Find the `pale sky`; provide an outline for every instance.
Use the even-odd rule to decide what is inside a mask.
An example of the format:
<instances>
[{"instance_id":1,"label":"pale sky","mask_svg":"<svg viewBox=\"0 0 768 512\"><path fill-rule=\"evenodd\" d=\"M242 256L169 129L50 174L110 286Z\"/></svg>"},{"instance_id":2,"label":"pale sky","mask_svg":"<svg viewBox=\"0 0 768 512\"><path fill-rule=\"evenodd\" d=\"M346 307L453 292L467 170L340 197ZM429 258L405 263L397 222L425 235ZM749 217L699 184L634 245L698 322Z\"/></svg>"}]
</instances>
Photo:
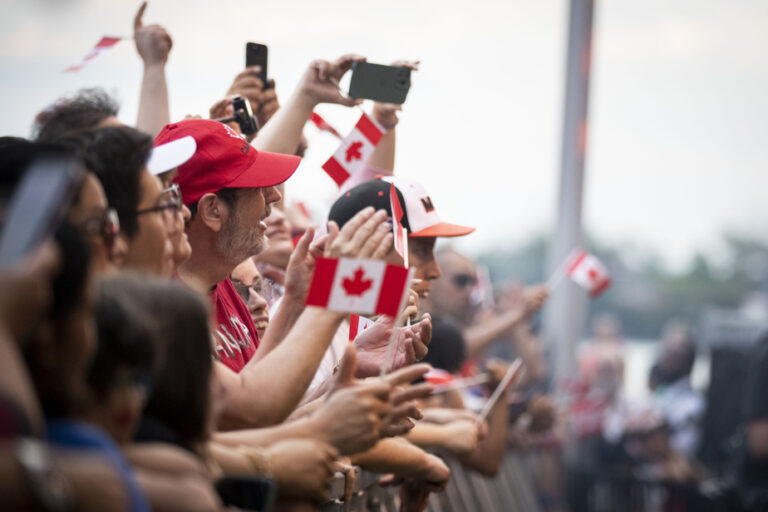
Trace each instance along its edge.
<instances>
[{"instance_id":1,"label":"pale sky","mask_svg":"<svg viewBox=\"0 0 768 512\"><path fill-rule=\"evenodd\" d=\"M173 120L188 114L207 114L208 106L224 95L233 77L244 65L244 45L249 40L270 45L269 74L277 80L277 93L285 99L310 61L355 52L383 64L401 58L422 59L398 127L397 173L422 181L444 220L476 226L478 230L459 245L472 251L514 245L553 226L559 166L567 5L563 0L534 0L453 2L442 0L377 1L355 0L300 1L153 0L146 11L145 23L161 23L175 40L167 70ZM727 230L768 238L764 220L768 218L768 63L768 2L761 0L597 0L585 194L585 228L603 241L659 253L670 266L680 269L698 249L718 255L720 235ZM34 114L53 100L83 87L100 86L115 94L122 104L121 120L135 122L142 66L131 41L123 42L76 74L62 74L61 70L78 61L102 35L130 35L138 0L0 0L1 135L29 135ZM334 197L335 185L319 167L338 144L332 137L307 127L310 149L297 175L289 183L289 199L302 199L321 214ZM350 130L359 114L355 110L326 104L317 110L342 133Z\"/></svg>"}]
</instances>

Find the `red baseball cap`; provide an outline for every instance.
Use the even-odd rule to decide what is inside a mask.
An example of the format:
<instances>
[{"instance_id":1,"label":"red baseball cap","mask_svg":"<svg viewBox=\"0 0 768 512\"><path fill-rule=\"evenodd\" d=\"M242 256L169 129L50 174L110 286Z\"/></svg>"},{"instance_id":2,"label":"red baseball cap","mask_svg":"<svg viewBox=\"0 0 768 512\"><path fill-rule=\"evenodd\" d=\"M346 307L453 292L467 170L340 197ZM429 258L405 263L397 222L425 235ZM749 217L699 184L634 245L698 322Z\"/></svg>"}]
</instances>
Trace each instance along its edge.
<instances>
[{"instance_id":1,"label":"red baseball cap","mask_svg":"<svg viewBox=\"0 0 768 512\"><path fill-rule=\"evenodd\" d=\"M196 150L190 159L179 166L177 174L173 181L179 185L183 201L187 205L195 203L206 193L214 193L225 188L254 188L274 186L284 182L296 171L301 159L295 156L259 151L228 126L217 121L198 119L190 119L166 125L155 139L156 146L187 136L192 136L196 143Z\"/></svg>"}]
</instances>

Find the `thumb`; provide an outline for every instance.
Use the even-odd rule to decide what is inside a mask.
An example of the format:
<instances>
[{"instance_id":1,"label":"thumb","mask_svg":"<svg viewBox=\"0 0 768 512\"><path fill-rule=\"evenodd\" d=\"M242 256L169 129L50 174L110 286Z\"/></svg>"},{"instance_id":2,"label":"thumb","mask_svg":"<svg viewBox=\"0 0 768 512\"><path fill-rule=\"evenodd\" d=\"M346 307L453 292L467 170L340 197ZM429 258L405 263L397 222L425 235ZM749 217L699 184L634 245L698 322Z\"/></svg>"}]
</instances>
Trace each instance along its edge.
<instances>
[{"instance_id":1,"label":"thumb","mask_svg":"<svg viewBox=\"0 0 768 512\"><path fill-rule=\"evenodd\" d=\"M343 358L342 358L339 369L334 386L334 390L351 385L354 379L357 367L357 361L356 348L354 344L351 343L347 345Z\"/></svg>"}]
</instances>

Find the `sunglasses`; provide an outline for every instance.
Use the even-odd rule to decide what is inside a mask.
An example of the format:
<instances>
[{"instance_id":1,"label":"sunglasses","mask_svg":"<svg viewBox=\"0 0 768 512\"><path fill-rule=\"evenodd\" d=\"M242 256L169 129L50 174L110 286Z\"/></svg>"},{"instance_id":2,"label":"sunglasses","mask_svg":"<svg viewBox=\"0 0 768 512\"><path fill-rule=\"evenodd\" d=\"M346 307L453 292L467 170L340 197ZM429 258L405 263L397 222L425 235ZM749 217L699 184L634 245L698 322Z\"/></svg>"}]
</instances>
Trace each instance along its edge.
<instances>
[{"instance_id":1,"label":"sunglasses","mask_svg":"<svg viewBox=\"0 0 768 512\"><path fill-rule=\"evenodd\" d=\"M454 285L459 288L464 288L469 286L474 287L477 283L477 279L475 275L469 274L455 274L451 279Z\"/></svg>"}]
</instances>

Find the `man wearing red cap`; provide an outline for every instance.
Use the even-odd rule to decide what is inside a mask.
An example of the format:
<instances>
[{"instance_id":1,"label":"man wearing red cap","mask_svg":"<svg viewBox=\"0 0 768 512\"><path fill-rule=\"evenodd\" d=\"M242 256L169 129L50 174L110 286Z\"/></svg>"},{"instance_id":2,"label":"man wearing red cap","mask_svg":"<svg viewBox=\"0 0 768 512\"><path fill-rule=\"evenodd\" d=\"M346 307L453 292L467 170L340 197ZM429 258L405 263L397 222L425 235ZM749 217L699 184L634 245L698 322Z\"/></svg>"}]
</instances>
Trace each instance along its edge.
<instances>
[{"instance_id":1,"label":"man wearing red cap","mask_svg":"<svg viewBox=\"0 0 768 512\"><path fill-rule=\"evenodd\" d=\"M174 181L179 185L183 200L193 213L186 229L193 254L178 270L180 278L190 284L200 284L209 290L215 309L215 335L222 379L230 390L224 421L229 426L255 426L279 423L287 417L303 395L320 360L342 318L340 314L317 308L304 308L305 295L312 272L315 254L323 253L323 246L308 248L314 232L310 228L298 245L286 274L295 281L288 285L283 304L265 334L265 345L274 350L257 350L260 342L248 310L238 295L228 276L238 264L264 248L266 226L263 221L270 213L271 205L282 198L276 187L289 178L299 165L299 157L259 151L226 125L210 120L191 119L165 126L155 141L157 145L188 136L194 137L197 148L194 155L179 167ZM326 255L366 256L362 251L369 250L368 258L380 245L391 243L377 227L386 221L386 214L369 209L356 218L352 226L339 232L335 239L324 246ZM263 393L269 385L270 394Z\"/></svg>"}]
</instances>

